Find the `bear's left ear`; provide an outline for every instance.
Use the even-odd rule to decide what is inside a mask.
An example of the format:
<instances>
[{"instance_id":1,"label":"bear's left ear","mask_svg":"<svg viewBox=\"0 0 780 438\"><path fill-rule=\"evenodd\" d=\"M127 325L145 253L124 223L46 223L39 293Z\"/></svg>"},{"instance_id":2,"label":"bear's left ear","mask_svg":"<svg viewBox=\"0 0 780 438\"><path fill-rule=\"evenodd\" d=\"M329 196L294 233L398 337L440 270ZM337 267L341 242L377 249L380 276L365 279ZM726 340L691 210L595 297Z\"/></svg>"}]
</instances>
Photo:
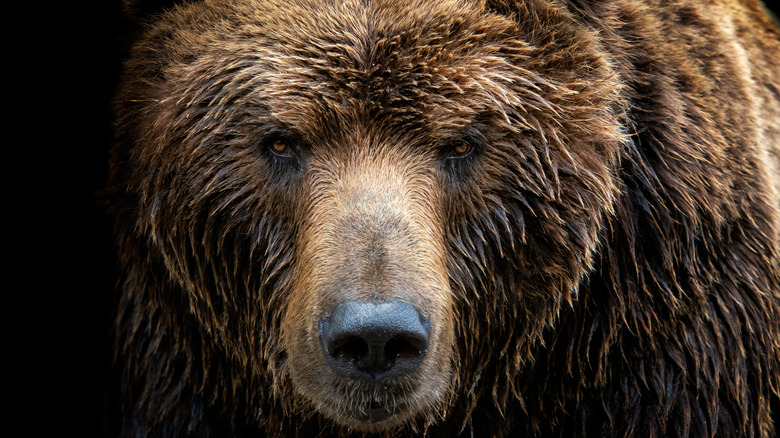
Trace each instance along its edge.
<instances>
[{"instance_id":1,"label":"bear's left ear","mask_svg":"<svg viewBox=\"0 0 780 438\"><path fill-rule=\"evenodd\" d=\"M121 0L122 10L126 18L130 19L132 21L136 21L171 8L177 4L188 2L186 1L193 2L193 0Z\"/></svg>"}]
</instances>

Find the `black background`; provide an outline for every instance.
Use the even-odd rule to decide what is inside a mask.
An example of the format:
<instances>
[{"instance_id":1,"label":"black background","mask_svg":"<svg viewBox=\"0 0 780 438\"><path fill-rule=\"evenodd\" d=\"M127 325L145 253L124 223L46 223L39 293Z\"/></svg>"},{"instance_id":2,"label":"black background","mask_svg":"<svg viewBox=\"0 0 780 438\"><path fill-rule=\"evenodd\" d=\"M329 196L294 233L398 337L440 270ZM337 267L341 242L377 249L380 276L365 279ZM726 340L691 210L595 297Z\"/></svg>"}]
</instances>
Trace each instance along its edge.
<instances>
[{"instance_id":1,"label":"black background","mask_svg":"<svg viewBox=\"0 0 780 438\"><path fill-rule=\"evenodd\" d=\"M12 365L5 377L10 381L12 408L5 414L14 422L20 422L25 435L39 436L43 430L53 433L70 433L82 437L98 436L103 416L102 380L104 376L109 326L107 304L115 285L114 257L108 223L96 196L106 182L108 149L111 142L111 99L117 82L125 47L122 40L125 30L118 0L98 0L77 2L57 2L57 6L35 5L29 10L6 14L6 29L11 29L17 20L24 31L7 42L6 73L19 80L6 80L0 89L5 91L5 105L12 114L6 127L5 190L4 214L10 221L10 262L5 264L7 278L5 291L6 363ZM42 27L39 16L48 17Z\"/></svg>"},{"instance_id":2,"label":"black background","mask_svg":"<svg viewBox=\"0 0 780 438\"><path fill-rule=\"evenodd\" d=\"M13 95L21 95L10 102L16 120L5 127L14 133L5 163L6 175L14 185L6 186L13 204L6 204L4 213L18 221L10 240L18 243L13 264L5 266L10 280L4 296L21 296L21 301L9 300L6 312L9 325L5 339L27 339L19 345L10 341L12 349L5 358L19 372L8 377L15 394L8 420L21 423L21 433L9 428L8 436L100 436L104 402L103 382L107 368L109 321L108 301L115 288L115 261L108 222L97 194L104 186L108 175L107 158L112 136L111 100L118 80L124 51L124 25L118 0L90 0L26 6L27 10L5 14L5 29L11 29L17 21L23 31L8 46L24 40L23 48L13 62L4 63L23 85L3 85Z\"/></svg>"}]
</instances>

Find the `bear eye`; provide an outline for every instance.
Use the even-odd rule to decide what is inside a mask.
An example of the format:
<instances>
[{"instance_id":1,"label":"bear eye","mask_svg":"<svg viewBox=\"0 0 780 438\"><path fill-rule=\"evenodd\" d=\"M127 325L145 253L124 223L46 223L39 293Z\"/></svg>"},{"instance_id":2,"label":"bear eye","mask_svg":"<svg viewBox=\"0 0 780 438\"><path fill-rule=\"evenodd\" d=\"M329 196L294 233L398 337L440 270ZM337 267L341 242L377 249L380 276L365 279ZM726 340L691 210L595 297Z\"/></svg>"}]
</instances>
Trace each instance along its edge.
<instances>
[{"instance_id":1,"label":"bear eye","mask_svg":"<svg viewBox=\"0 0 780 438\"><path fill-rule=\"evenodd\" d=\"M269 149L275 154L282 157L288 157L292 155L292 150L288 142L283 139L275 139L269 143Z\"/></svg>"},{"instance_id":2,"label":"bear eye","mask_svg":"<svg viewBox=\"0 0 780 438\"><path fill-rule=\"evenodd\" d=\"M469 156L472 152L474 148L470 142L466 140L459 140L447 146L444 150L444 155L447 160L456 160L465 158Z\"/></svg>"},{"instance_id":3,"label":"bear eye","mask_svg":"<svg viewBox=\"0 0 780 438\"><path fill-rule=\"evenodd\" d=\"M461 157L465 156L470 152L472 148L470 144L464 141L456 144L452 147L451 151L453 157Z\"/></svg>"},{"instance_id":4,"label":"bear eye","mask_svg":"<svg viewBox=\"0 0 780 438\"><path fill-rule=\"evenodd\" d=\"M486 139L477 126L469 126L460 133L460 135L453 137L441 144L439 151L441 161L443 168L455 175L462 177L467 176L469 169L473 167L478 161L486 143Z\"/></svg>"},{"instance_id":5,"label":"bear eye","mask_svg":"<svg viewBox=\"0 0 780 438\"><path fill-rule=\"evenodd\" d=\"M285 132L278 132L270 129L269 132L259 145L259 148L268 161L278 168L278 170L284 172L292 170L301 170L304 165L305 155L303 151L303 145L298 135Z\"/></svg>"}]
</instances>

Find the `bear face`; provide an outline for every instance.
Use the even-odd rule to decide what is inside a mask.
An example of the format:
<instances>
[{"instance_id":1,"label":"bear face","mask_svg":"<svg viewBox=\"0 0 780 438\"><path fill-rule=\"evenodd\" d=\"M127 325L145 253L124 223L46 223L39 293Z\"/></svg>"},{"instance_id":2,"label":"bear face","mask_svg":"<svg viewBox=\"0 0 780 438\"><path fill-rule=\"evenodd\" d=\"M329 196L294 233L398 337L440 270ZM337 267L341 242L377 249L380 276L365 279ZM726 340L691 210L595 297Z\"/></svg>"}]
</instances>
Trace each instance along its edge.
<instances>
[{"instance_id":1,"label":"bear face","mask_svg":"<svg viewBox=\"0 0 780 438\"><path fill-rule=\"evenodd\" d=\"M631 146L619 61L610 58L595 33L564 9L541 1L509 6L448 0L420 1L209 0L173 8L151 21L132 50L117 101L117 146L112 161L112 186L120 195L112 206L125 271L124 310L117 321L125 346L147 336L154 340L125 355L145 385L176 398L182 385L193 398L255 425L283 431L274 415L326 418L342 430L391 433L404 425L422 431L441 420L452 406L467 417L486 391L479 379L491 376L493 404L517 391L514 380L535 361L563 309L575 307L582 282L593 269L622 190L620 160ZM145 389L136 391L135 415L156 403ZM155 359L170 365L154 368Z\"/></svg>"},{"instance_id":2,"label":"bear face","mask_svg":"<svg viewBox=\"0 0 780 438\"><path fill-rule=\"evenodd\" d=\"M138 47L123 96L122 128L136 139L130 183L139 195L137 226L160 256L173 281L185 289L185 301L205 330L219 335L224 351L258 367L252 373L266 375L260 364L270 362L279 389L289 384L324 415L358 430L381 431L427 412L432 420L457 383L453 369L470 364L454 338L467 339L468 332L489 333L496 320L522 319L529 349L588 268L598 234L615 192L611 173L621 136L615 113L615 86L606 63L582 42L566 55L587 58L591 76L584 81L575 61L564 71L526 30L508 20L460 2L435 2L424 7L394 2L261 2L196 5L172 12ZM430 326L419 363L408 373L371 372L358 378L329 366L320 326L340 306L347 303L409 303ZM488 321L478 311L483 295L494 295ZM505 279L489 274L506 269Z\"/></svg>"}]
</instances>

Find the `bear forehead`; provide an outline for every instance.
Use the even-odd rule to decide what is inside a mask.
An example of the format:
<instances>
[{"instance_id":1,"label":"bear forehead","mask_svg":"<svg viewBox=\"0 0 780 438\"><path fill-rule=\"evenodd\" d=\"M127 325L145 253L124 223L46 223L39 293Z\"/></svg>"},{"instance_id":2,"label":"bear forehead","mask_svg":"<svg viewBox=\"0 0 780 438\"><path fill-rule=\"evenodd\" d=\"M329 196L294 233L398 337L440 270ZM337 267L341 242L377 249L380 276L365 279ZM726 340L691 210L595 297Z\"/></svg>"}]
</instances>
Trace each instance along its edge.
<instances>
[{"instance_id":1,"label":"bear forehead","mask_svg":"<svg viewBox=\"0 0 780 438\"><path fill-rule=\"evenodd\" d=\"M219 107L224 111L227 106L252 106L265 109L270 117L301 133L315 135L319 123L331 118L337 124L349 124L362 117L375 125L385 119L396 125L405 122L431 125L435 132L457 131L485 111L493 113L519 103L510 90L514 84L528 80L517 62L531 50L525 43L517 39L513 24L507 19L478 10L466 3L446 1L425 2L424 7L413 1L297 1L236 1L218 12L205 17L197 7L188 9L190 28L171 41L188 65L180 70L186 73L167 76L179 79L179 90L170 91L188 102ZM312 127L303 124L318 121Z\"/></svg>"}]
</instances>

